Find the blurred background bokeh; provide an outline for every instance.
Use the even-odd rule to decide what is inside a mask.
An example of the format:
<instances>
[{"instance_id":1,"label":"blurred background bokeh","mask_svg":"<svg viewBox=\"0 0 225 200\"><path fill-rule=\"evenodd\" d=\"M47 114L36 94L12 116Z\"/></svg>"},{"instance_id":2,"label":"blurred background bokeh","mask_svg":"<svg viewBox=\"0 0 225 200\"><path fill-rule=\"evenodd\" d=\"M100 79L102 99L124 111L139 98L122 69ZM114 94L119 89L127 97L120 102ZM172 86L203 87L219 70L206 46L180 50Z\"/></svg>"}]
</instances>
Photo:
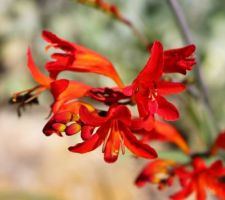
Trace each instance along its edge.
<instances>
[{"instance_id":1,"label":"blurred background bokeh","mask_svg":"<svg viewBox=\"0 0 225 200\"><path fill-rule=\"evenodd\" d=\"M110 165L104 162L100 149L85 155L74 154L67 151L68 146L76 143L77 137L65 138L60 138L56 136L46 137L42 134L42 127L46 123L51 99L48 95L42 95L40 99L40 105L27 108L21 118L17 118L16 107L8 105L8 99L13 92L29 88L35 84L26 67L26 56L27 46L31 47L37 64L41 69L50 55L44 51L45 44L40 36L43 29L49 30L66 39L87 47L99 52L113 62L125 83L130 83L144 65L148 56L147 52L132 33L129 28L114 20L109 16L92 8L86 7L72 0L0 0L0 131L0 200L124 200L134 200L167 199L173 188L158 193L156 186L148 186L143 189L136 188L133 183L137 175L147 161L135 158L130 155L120 156L117 163ZM212 105L215 120L219 129L225 128L225 107L224 103L225 95L225 2L206 0L202 1L188 0L182 0L181 4L187 19L202 62L201 66L204 80L208 87L208 91ZM131 20L137 27L150 41L159 40L163 42L165 49L179 47L184 45L181 34L167 1L151 0L136 0L124 1L117 0L108 2L116 3L127 18ZM181 118L176 125L187 139L194 150L205 150L201 138L204 138L204 131L209 131L207 126L209 118L205 117L204 106L196 99L192 99L186 94L182 94L176 103L182 111ZM107 78L92 74L66 73L62 75L96 86L109 86L113 83ZM174 151L171 155L178 159L184 159ZM156 144L156 147L163 150L165 144L161 145ZM190 72L189 77L194 78L194 74ZM168 156L165 152L162 156ZM218 134L213 132L214 137Z\"/></svg>"}]
</instances>

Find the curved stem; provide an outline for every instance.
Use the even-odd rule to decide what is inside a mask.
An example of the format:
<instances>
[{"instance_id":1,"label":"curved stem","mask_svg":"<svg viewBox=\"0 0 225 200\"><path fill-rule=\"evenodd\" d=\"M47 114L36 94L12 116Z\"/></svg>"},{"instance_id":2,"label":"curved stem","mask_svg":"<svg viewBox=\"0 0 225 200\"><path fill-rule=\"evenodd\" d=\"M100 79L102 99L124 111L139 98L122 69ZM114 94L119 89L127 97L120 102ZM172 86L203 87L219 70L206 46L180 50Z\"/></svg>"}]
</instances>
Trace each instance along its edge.
<instances>
[{"instance_id":1,"label":"curved stem","mask_svg":"<svg viewBox=\"0 0 225 200\"><path fill-rule=\"evenodd\" d=\"M194 70L198 86L201 92L202 98L203 101L207 110L208 115L212 124L214 128L215 133L215 135L218 130L217 124L215 118L212 107L209 97L207 86L204 81L202 77L201 68L201 61L199 56L197 53L196 58L196 65L195 70ZM193 40L191 32L188 25L184 13L183 15L183 10L178 1L179 0L168 0L168 3L171 8L176 19L178 25L182 34L182 35L184 42L188 44L193 43Z\"/></svg>"}]
</instances>

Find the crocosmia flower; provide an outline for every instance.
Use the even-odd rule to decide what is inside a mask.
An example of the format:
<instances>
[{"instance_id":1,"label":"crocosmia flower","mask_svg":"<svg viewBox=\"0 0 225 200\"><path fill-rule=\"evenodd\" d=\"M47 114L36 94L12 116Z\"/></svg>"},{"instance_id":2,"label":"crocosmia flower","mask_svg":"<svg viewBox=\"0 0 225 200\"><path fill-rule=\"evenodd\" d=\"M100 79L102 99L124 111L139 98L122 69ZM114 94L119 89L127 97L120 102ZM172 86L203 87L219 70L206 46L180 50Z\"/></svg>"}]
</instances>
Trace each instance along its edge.
<instances>
[{"instance_id":1,"label":"crocosmia flower","mask_svg":"<svg viewBox=\"0 0 225 200\"><path fill-rule=\"evenodd\" d=\"M225 131L221 131L223 132L220 132L214 143L213 147L212 145L211 152L209 152L213 155L217 153L217 151L221 149L221 150L225 150Z\"/></svg>"},{"instance_id":2,"label":"crocosmia flower","mask_svg":"<svg viewBox=\"0 0 225 200\"><path fill-rule=\"evenodd\" d=\"M133 81L132 85L129 86L124 89L124 93L133 97L137 104L138 110L141 117L145 118L151 115L157 114L166 120L177 120L179 116L179 113L175 106L168 101L162 96L166 95L179 93L186 89L184 85L180 83L163 81L161 77L163 73L164 64L163 60L164 57L163 48L160 42L154 42L151 52L151 56L148 61L143 70L138 74L137 78Z\"/></svg>"},{"instance_id":3,"label":"crocosmia flower","mask_svg":"<svg viewBox=\"0 0 225 200\"><path fill-rule=\"evenodd\" d=\"M38 84L38 85L30 89L25 90L20 92L18 92L13 95L12 102L17 103L17 102L21 104L21 103L25 105L31 102L39 96L39 94L46 90L49 90L53 96L54 97L54 101L52 105L52 110L53 112L57 112L57 111L63 103L67 101L72 99L81 97L86 95L86 94L91 88L91 87L87 85L77 81L73 81L64 79L56 80L47 76L39 70L39 69L34 63L30 49L28 49L28 60L27 65L31 73L33 78ZM20 101L21 97L24 97L22 102Z\"/></svg>"},{"instance_id":4,"label":"crocosmia flower","mask_svg":"<svg viewBox=\"0 0 225 200\"><path fill-rule=\"evenodd\" d=\"M80 112L80 119L84 125L85 130L82 130L86 137L85 141L69 148L70 151L80 153L85 153L91 151L95 149L102 144L102 152L104 153L104 157L105 161L110 163L116 161L118 157L120 149L124 155L125 151L125 146L132 152L136 155L145 158L151 159L157 157L157 154L154 149L147 145L137 140L133 133L130 131L129 127L131 123L131 114L127 107L122 105L112 105L107 113L103 113L102 115L96 111L91 112L85 107L81 107ZM93 131L96 130L96 132Z\"/></svg>"},{"instance_id":5,"label":"crocosmia flower","mask_svg":"<svg viewBox=\"0 0 225 200\"><path fill-rule=\"evenodd\" d=\"M141 141L145 142L156 141L165 141L173 143L177 145L185 154L189 154L190 152L189 146L188 146L186 142L181 135L182 134L178 132L175 127L167 123L156 120L155 119L153 129L149 131L144 130L147 128L143 127L145 128L139 130L135 130L136 133L140 135L141 135Z\"/></svg>"},{"instance_id":6,"label":"crocosmia flower","mask_svg":"<svg viewBox=\"0 0 225 200\"><path fill-rule=\"evenodd\" d=\"M159 188L159 189L163 189L163 187L167 185L170 186L172 185L173 181L174 174L173 173L173 168L176 164L174 161L170 160L156 159L158 160L155 160L146 165L142 171L138 176L135 182L135 184L139 187L143 187L146 183L157 184Z\"/></svg>"},{"instance_id":7,"label":"crocosmia flower","mask_svg":"<svg viewBox=\"0 0 225 200\"><path fill-rule=\"evenodd\" d=\"M176 200L180 200L184 199L188 197L193 193L195 193L196 199L197 200L205 200L207 191L211 191L216 196L220 199L223 200L225 199L225 184L224 180L225 176L225 169L222 164L222 161L215 161L211 166L207 167L203 159L198 157L193 160L192 164L193 170L190 170L183 167L179 171L179 167L176 171L176 175L179 177L182 189L178 192L171 196L171 199Z\"/></svg>"},{"instance_id":8,"label":"crocosmia flower","mask_svg":"<svg viewBox=\"0 0 225 200\"><path fill-rule=\"evenodd\" d=\"M193 45L189 45L182 48L173 49L164 51L164 66L163 71L166 73L177 73L186 74L186 71L188 71L192 70L194 64L196 64L195 57L194 59L193 54L195 51L195 45L191 44Z\"/></svg>"},{"instance_id":9,"label":"crocosmia flower","mask_svg":"<svg viewBox=\"0 0 225 200\"><path fill-rule=\"evenodd\" d=\"M50 73L50 77L56 78L59 72L65 71L88 72L104 75L112 79L116 82L119 87L124 86L120 78L111 62L99 54L91 50L73 43L67 41L61 38L52 33L47 31L43 31L42 36L44 40L50 44L46 48L54 47L54 48L62 50L64 52L53 53L51 56L53 60L46 63L46 68Z\"/></svg>"}]
</instances>

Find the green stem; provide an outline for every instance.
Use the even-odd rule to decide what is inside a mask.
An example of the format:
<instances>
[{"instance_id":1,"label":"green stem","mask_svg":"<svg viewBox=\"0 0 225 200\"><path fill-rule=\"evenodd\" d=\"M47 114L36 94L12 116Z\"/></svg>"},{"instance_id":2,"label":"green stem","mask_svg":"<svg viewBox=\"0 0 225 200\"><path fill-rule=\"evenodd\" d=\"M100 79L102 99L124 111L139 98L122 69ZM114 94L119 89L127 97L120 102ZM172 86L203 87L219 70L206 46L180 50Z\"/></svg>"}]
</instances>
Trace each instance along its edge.
<instances>
[{"instance_id":1,"label":"green stem","mask_svg":"<svg viewBox=\"0 0 225 200\"><path fill-rule=\"evenodd\" d=\"M197 85L201 93L203 103L204 103L207 113L208 116L212 126L212 132L213 132L210 137L212 142L212 140L215 135L219 130L216 122L214 113L212 107L209 97L207 86L204 81L202 76L201 67L201 61L199 56L197 53L196 57L196 61L197 63L194 71L197 83ZM177 22L178 26L180 29L184 42L187 44L193 43L193 40L192 35L185 17L183 10L178 1L179 0L168 0L168 3L172 10Z\"/></svg>"}]
</instances>

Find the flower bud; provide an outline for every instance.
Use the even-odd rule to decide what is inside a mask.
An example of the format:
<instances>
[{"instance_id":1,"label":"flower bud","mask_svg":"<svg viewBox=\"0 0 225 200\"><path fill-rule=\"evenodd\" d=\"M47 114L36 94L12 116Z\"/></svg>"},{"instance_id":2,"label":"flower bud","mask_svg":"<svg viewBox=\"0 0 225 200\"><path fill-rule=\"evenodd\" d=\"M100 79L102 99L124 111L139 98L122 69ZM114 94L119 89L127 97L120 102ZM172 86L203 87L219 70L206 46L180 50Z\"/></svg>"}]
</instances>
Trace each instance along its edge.
<instances>
[{"instance_id":1,"label":"flower bud","mask_svg":"<svg viewBox=\"0 0 225 200\"><path fill-rule=\"evenodd\" d=\"M67 126L65 131L66 135L70 136L75 134L79 132L81 129L81 125L77 123L74 123L72 124L68 126Z\"/></svg>"},{"instance_id":2,"label":"flower bud","mask_svg":"<svg viewBox=\"0 0 225 200\"><path fill-rule=\"evenodd\" d=\"M72 114L70 112L66 111L64 112L57 113L54 115L54 119L56 122L65 124L69 122L71 120L72 116Z\"/></svg>"},{"instance_id":3,"label":"flower bud","mask_svg":"<svg viewBox=\"0 0 225 200\"><path fill-rule=\"evenodd\" d=\"M60 133L65 131L66 127L64 124L60 123L54 123L52 126L52 127L55 131L60 132Z\"/></svg>"}]
</instances>

